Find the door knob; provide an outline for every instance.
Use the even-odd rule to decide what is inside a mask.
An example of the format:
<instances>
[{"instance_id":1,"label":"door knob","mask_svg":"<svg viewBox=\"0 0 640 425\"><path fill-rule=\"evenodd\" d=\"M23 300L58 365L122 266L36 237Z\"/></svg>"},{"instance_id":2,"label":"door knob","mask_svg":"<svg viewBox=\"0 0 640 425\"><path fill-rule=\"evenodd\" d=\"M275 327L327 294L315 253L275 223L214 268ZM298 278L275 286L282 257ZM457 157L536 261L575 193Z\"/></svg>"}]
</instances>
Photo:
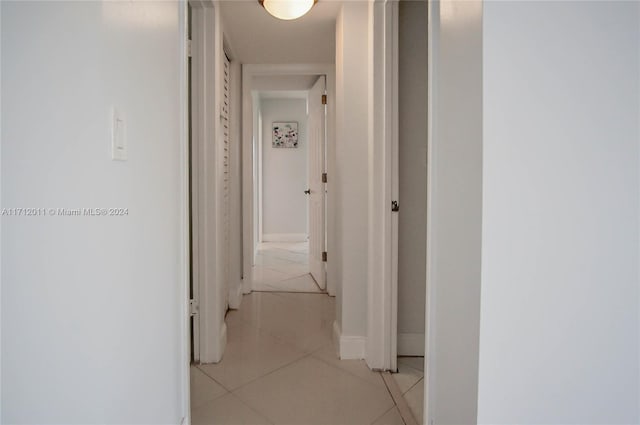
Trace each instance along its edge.
<instances>
[{"instance_id":1,"label":"door knob","mask_svg":"<svg viewBox=\"0 0 640 425\"><path fill-rule=\"evenodd\" d=\"M308 195L311 193L310 189L308 189L303 192Z\"/></svg>"}]
</instances>

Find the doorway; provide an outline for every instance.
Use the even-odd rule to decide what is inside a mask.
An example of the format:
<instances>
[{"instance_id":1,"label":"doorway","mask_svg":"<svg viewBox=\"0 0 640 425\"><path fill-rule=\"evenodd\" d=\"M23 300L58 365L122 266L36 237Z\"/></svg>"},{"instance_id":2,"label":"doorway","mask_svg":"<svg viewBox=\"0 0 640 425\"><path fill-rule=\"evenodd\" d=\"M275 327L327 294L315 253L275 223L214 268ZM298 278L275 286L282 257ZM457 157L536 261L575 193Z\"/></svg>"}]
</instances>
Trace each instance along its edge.
<instances>
[{"instance_id":1,"label":"doorway","mask_svg":"<svg viewBox=\"0 0 640 425\"><path fill-rule=\"evenodd\" d=\"M325 97L326 77L311 75L302 78L287 76L277 78L279 88L292 87L297 90L264 90L275 85L274 79L262 77L253 86L263 88L252 92L255 151L253 168L256 182L254 189L254 221L257 225L252 291L326 292L326 273L322 255L325 250L324 199L325 190L322 180L325 159L326 108L322 101Z\"/></svg>"},{"instance_id":2,"label":"doorway","mask_svg":"<svg viewBox=\"0 0 640 425\"><path fill-rule=\"evenodd\" d=\"M427 190L425 185L416 183L427 181L427 79L427 35L424 30L428 24L427 1L399 2L398 11L398 108L399 115L398 148L398 176L399 198L401 207L398 216L398 273L397 372L394 377L406 403L418 423L423 423L425 340L426 272Z\"/></svg>"},{"instance_id":3,"label":"doorway","mask_svg":"<svg viewBox=\"0 0 640 425\"><path fill-rule=\"evenodd\" d=\"M333 86L333 65L304 66L294 65L266 66L262 65L243 65L243 247L243 292L284 290L298 292L326 292L333 295L326 279L326 249L327 243L326 212L328 197L326 178L327 135L332 130L331 109L326 99ZM296 134L297 141L290 141L285 135Z\"/></svg>"}]
</instances>

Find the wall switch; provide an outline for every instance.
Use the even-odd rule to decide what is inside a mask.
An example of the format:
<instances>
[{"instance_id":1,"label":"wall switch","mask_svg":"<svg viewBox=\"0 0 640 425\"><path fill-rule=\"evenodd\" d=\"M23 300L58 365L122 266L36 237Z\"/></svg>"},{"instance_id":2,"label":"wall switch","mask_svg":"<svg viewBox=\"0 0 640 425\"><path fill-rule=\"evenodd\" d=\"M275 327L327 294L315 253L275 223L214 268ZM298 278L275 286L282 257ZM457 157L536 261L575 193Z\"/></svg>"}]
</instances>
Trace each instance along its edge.
<instances>
[{"instance_id":1,"label":"wall switch","mask_svg":"<svg viewBox=\"0 0 640 425\"><path fill-rule=\"evenodd\" d=\"M127 161L126 130L126 125L124 115L114 107L112 110L112 129L111 127L112 135L112 160Z\"/></svg>"}]
</instances>

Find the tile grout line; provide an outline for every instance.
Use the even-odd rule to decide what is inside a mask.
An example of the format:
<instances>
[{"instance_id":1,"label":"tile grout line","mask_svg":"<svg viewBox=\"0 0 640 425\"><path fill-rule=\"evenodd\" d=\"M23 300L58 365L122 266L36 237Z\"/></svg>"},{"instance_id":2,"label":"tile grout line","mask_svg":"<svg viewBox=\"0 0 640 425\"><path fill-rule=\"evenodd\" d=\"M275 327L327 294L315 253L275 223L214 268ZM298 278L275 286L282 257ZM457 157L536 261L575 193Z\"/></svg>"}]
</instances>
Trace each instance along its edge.
<instances>
[{"instance_id":1,"label":"tile grout line","mask_svg":"<svg viewBox=\"0 0 640 425\"><path fill-rule=\"evenodd\" d=\"M355 374L345 369L340 368L339 366L335 365L324 359L316 356L314 354L321 350L325 349L328 346L324 346L314 351L310 354L314 359L318 360L331 367L349 375L359 380L364 382L373 387L376 388L376 385L362 377ZM381 372L371 371L372 373L376 373L381 378L384 384L384 379ZM392 396L392 401L394 401L395 406L395 401ZM385 385L386 387L386 382Z\"/></svg>"},{"instance_id":2,"label":"tile grout line","mask_svg":"<svg viewBox=\"0 0 640 425\"><path fill-rule=\"evenodd\" d=\"M261 328L250 322L246 322L241 318L239 319L245 323L241 323L240 326L250 327L265 335L277 340L277 342L303 354L303 356L297 358L277 368L246 383L233 390L230 389L218 381L197 365L195 367L204 373L204 374L230 393L233 393L243 387L261 378L301 360L312 353L306 353L296 346L281 338L274 335L269 331Z\"/></svg>"},{"instance_id":3,"label":"tile grout line","mask_svg":"<svg viewBox=\"0 0 640 425\"><path fill-rule=\"evenodd\" d=\"M407 390L403 391L398 383L398 388L403 395L409 391L420 381L424 378L424 372L410 366L402 365L402 369L400 369L400 365L398 365L398 372L394 373L394 375L402 375L417 378L415 382L411 384ZM419 373L417 375L415 374L411 375L410 373L406 373L407 369L411 369L411 371ZM397 384L398 381L394 379ZM419 374L419 379L418 377Z\"/></svg>"},{"instance_id":4,"label":"tile grout line","mask_svg":"<svg viewBox=\"0 0 640 425\"><path fill-rule=\"evenodd\" d=\"M381 415L378 417L372 422L371 421L371 425L373 425L377 422L382 418L388 414L391 410L396 409L397 409L397 406L394 401L394 406L393 406ZM403 417L402 419L402 415L400 415L401 417L401 419L404 425L407 425ZM388 391L388 388L387 389Z\"/></svg>"},{"instance_id":5,"label":"tile grout line","mask_svg":"<svg viewBox=\"0 0 640 425\"><path fill-rule=\"evenodd\" d=\"M237 391L252 383L273 373L289 366L311 355L311 353L306 353L301 357L299 357L264 374L260 376L256 377L232 390L223 385L209 375L203 370L198 367L202 372L221 386L230 393L235 395L238 397L235 393ZM290 348L291 344L286 343ZM292 347L299 351L296 347ZM268 335L274 338L276 338L271 335Z\"/></svg>"},{"instance_id":6,"label":"tile grout line","mask_svg":"<svg viewBox=\"0 0 640 425\"><path fill-rule=\"evenodd\" d=\"M234 389L228 391L232 393L236 391L257 380L267 376L275 372L307 357L313 353L311 352L306 352L290 342L275 335L268 330L260 328L260 327L251 323L244 322L241 326L247 326L252 328L263 334L277 340L278 344L282 344L303 355L277 368L251 380ZM222 386L226 389L228 388Z\"/></svg>"},{"instance_id":7,"label":"tile grout line","mask_svg":"<svg viewBox=\"0 0 640 425\"><path fill-rule=\"evenodd\" d=\"M310 353L316 350L308 351L303 348L301 348L286 339L281 337L274 333L274 331L261 327L261 325L256 323L250 319L245 319L240 316L239 319L242 323L240 325L252 327L259 331L276 339L280 342L298 351ZM292 301L284 296L278 294L295 294L318 295L325 295L331 298L327 293L307 293L295 292L273 291L252 291L252 293L256 292L258 293L271 295L279 298L280 299L287 299L288 301Z\"/></svg>"},{"instance_id":8,"label":"tile grout line","mask_svg":"<svg viewBox=\"0 0 640 425\"><path fill-rule=\"evenodd\" d=\"M316 280L311 273L311 271L309 274L311 278L319 290L320 289L322 292L322 289ZM326 277L326 274L325 275ZM326 279L325 280L326 282Z\"/></svg>"},{"instance_id":9,"label":"tile grout line","mask_svg":"<svg viewBox=\"0 0 640 425\"><path fill-rule=\"evenodd\" d=\"M390 373L383 373L382 376L386 386L391 396L394 401L403 420L406 425L418 425L418 422L411 411L397 384L394 379Z\"/></svg>"},{"instance_id":10,"label":"tile grout line","mask_svg":"<svg viewBox=\"0 0 640 425\"><path fill-rule=\"evenodd\" d=\"M287 258L277 257L278 256L271 258L273 259L284 262L289 264L272 265L264 264L258 264L254 265L254 267L258 266L259 267L264 267L268 268L275 267L285 267L293 265L309 265L307 264L299 261L286 259ZM269 259L264 259L268 261Z\"/></svg>"},{"instance_id":11,"label":"tile grout line","mask_svg":"<svg viewBox=\"0 0 640 425\"><path fill-rule=\"evenodd\" d=\"M374 384L361 377L354 374L344 369L338 367L320 358L313 355L317 352L327 347L325 346L308 353L304 356L265 374L252 380L234 390L229 392L254 411L258 413L272 424L277 422L272 421L270 417L250 404L239 396L236 392L253 383L258 380L266 377L296 363L309 358L310 359L316 360L338 371L338 372L346 374L356 379L364 385L366 384L373 388L377 388ZM397 405L387 386L387 390L391 397L393 404L391 408L384 412L371 423L373 423L385 415ZM380 376L386 388L386 383L380 372L375 372ZM419 425L415 424L408 423L403 419L404 425Z\"/></svg>"},{"instance_id":12,"label":"tile grout line","mask_svg":"<svg viewBox=\"0 0 640 425\"><path fill-rule=\"evenodd\" d=\"M303 360L311 355L311 353L307 353L300 357L295 359L277 368L251 380L243 384L232 391L229 391L239 397L235 392L240 390L249 385L260 379L264 378L270 375L296 363Z\"/></svg>"},{"instance_id":13,"label":"tile grout line","mask_svg":"<svg viewBox=\"0 0 640 425\"><path fill-rule=\"evenodd\" d=\"M245 407L251 411L258 416L262 418L267 421L271 425L275 425L275 421L273 421L268 417L255 409L235 394L230 391L220 396L218 396L213 399L208 401L195 409L196 410L201 409L217 401L223 397L228 396L233 397Z\"/></svg>"},{"instance_id":14,"label":"tile grout line","mask_svg":"<svg viewBox=\"0 0 640 425\"><path fill-rule=\"evenodd\" d=\"M308 276L312 277L311 276L310 272L306 272L308 273L305 273L287 278L277 282L277 283L284 282L291 280L300 278L308 275Z\"/></svg>"},{"instance_id":15,"label":"tile grout line","mask_svg":"<svg viewBox=\"0 0 640 425\"><path fill-rule=\"evenodd\" d=\"M414 388L422 381L423 381L424 377L422 377L408 389L403 393L403 396L409 392Z\"/></svg>"},{"instance_id":16,"label":"tile grout line","mask_svg":"<svg viewBox=\"0 0 640 425\"><path fill-rule=\"evenodd\" d=\"M276 294L280 293L291 294L297 294L316 295L328 295L328 293L326 292L313 292L291 291L287 291L279 290L275 287L274 290L255 290L251 292L263 293Z\"/></svg>"},{"instance_id":17,"label":"tile grout line","mask_svg":"<svg viewBox=\"0 0 640 425\"><path fill-rule=\"evenodd\" d=\"M200 369L200 364L196 365L193 365L199 370L206 376L222 387L227 393L222 395L225 395L229 393L232 393L232 391L220 382L210 375L204 370L201 367ZM215 397L218 398L220 397Z\"/></svg>"},{"instance_id":18,"label":"tile grout line","mask_svg":"<svg viewBox=\"0 0 640 425\"><path fill-rule=\"evenodd\" d=\"M259 411L246 402L241 398L237 395L232 392L230 394L237 399L240 403L259 416L263 418L268 421L270 425L275 425L277 421L270 420L272 419L268 416Z\"/></svg>"}]
</instances>

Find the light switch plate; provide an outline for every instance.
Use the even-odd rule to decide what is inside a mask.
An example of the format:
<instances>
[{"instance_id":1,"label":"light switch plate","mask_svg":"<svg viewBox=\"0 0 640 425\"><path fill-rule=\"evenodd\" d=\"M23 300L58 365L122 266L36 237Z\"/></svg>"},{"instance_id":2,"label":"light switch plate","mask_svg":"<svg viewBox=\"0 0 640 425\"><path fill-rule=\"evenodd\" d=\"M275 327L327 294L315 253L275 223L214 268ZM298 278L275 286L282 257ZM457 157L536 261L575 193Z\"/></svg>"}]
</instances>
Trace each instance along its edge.
<instances>
[{"instance_id":1,"label":"light switch plate","mask_svg":"<svg viewBox=\"0 0 640 425\"><path fill-rule=\"evenodd\" d=\"M123 113L114 107L112 111L111 140L112 144L112 160L127 161L126 129L126 122Z\"/></svg>"}]
</instances>

